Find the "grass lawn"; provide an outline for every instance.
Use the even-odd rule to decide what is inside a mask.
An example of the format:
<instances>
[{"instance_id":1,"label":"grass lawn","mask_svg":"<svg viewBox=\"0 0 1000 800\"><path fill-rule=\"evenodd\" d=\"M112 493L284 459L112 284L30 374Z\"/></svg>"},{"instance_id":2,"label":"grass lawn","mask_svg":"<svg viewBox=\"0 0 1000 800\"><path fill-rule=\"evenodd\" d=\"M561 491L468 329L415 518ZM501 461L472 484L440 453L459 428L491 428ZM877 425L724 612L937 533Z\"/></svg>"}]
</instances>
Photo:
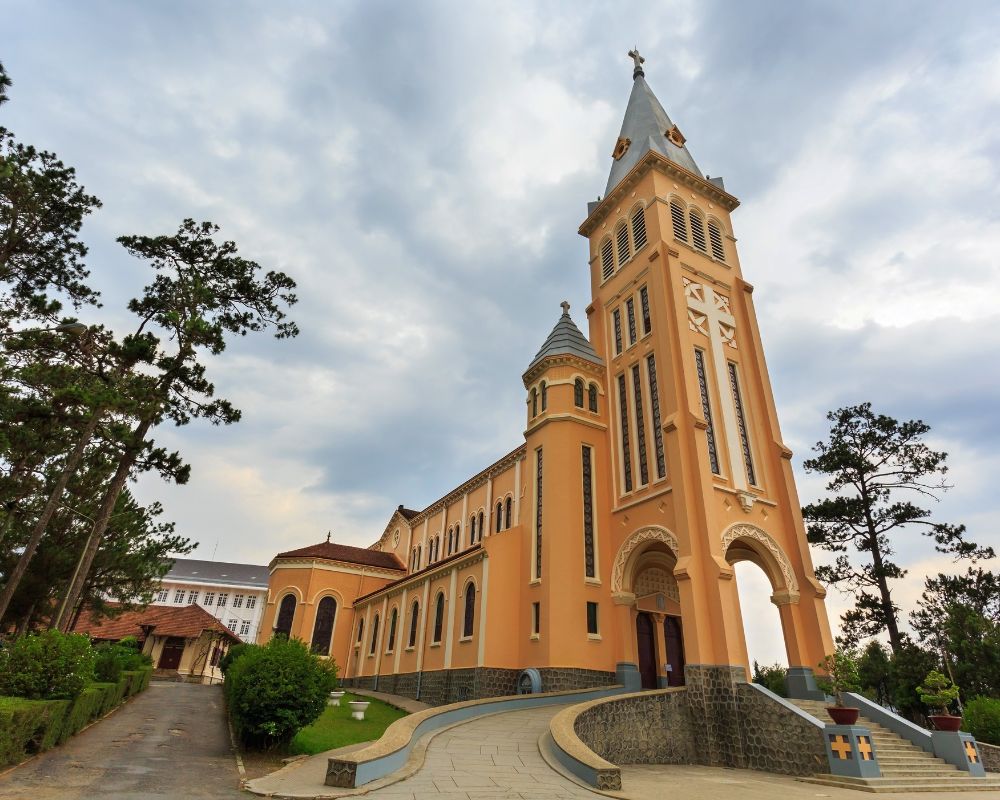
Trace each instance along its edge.
<instances>
[{"instance_id":1,"label":"grass lawn","mask_svg":"<svg viewBox=\"0 0 1000 800\"><path fill-rule=\"evenodd\" d=\"M328 706L321 716L311 725L299 731L290 744L289 750L291 754L313 754L348 745L378 739L390 724L408 713L374 699L361 697L351 694L345 694L339 707ZM351 720L348 700L370 700L370 705L366 712L364 721Z\"/></svg>"}]
</instances>

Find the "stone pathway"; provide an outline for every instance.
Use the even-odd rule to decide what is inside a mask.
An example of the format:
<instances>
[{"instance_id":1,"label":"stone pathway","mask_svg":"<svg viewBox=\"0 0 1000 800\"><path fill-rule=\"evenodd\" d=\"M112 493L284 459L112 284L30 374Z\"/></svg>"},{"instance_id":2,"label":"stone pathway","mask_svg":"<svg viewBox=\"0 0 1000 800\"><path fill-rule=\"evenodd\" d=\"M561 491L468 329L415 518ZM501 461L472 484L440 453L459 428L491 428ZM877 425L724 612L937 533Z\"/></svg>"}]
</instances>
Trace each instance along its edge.
<instances>
[{"instance_id":1,"label":"stone pathway","mask_svg":"<svg viewBox=\"0 0 1000 800\"><path fill-rule=\"evenodd\" d=\"M491 715L451 728L437 735L428 748L424 764L416 774L400 782L372 792L367 797L391 800L482 800L497 798L586 798L593 800L597 795L565 779L546 764L538 750L538 738L547 730L550 718L563 706L557 706Z\"/></svg>"}]
</instances>

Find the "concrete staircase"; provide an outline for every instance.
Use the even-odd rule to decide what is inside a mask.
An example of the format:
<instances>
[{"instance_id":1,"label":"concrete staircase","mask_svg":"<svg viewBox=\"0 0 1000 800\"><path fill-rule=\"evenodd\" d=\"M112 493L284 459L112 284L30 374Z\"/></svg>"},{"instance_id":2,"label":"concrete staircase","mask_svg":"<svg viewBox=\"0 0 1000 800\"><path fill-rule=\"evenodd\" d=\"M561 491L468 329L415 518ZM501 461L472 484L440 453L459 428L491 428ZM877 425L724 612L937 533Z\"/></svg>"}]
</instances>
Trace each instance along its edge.
<instances>
[{"instance_id":1,"label":"concrete staircase","mask_svg":"<svg viewBox=\"0 0 1000 800\"><path fill-rule=\"evenodd\" d=\"M988 774L985 778L976 778L926 751L888 729L862 715L856 723L870 729L883 778L855 778L822 774L800 779L807 782L871 792L903 792L1000 791L1000 775L994 777ZM796 706L825 724L831 722L824 702L809 700L791 700Z\"/></svg>"}]
</instances>

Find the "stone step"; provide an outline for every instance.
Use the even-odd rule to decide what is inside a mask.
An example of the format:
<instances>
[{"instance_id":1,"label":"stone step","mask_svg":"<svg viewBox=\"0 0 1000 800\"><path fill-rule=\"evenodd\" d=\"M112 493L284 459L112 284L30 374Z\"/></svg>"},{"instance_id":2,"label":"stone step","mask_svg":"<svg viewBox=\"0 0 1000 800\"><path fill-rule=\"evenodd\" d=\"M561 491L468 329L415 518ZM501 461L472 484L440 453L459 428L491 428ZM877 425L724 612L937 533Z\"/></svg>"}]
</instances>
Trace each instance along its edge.
<instances>
[{"instance_id":1,"label":"stone step","mask_svg":"<svg viewBox=\"0 0 1000 800\"><path fill-rule=\"evenodd\" d=\"M920 756L916 755L911 756L894 754L888 755L879 752L878 759L880 764L884 766L898 766L915 765L932 764L943 765L948 764L944 760L929 754Z\"/></svg>"},{"instance_id":2,"label":"stone step","mask_svg":"<svg viewBox=\"0 0 1000 800\"><path fill-rule=\"evenodd\" d=\"M977 792L986 791L995 792L1000 790L1000 780L992 778L952 777L931 777L910 779L902 778L851 778L826 774L820 774L797 779L809 783L876 793L958 792Z\"/></svg>"}]
</instances>

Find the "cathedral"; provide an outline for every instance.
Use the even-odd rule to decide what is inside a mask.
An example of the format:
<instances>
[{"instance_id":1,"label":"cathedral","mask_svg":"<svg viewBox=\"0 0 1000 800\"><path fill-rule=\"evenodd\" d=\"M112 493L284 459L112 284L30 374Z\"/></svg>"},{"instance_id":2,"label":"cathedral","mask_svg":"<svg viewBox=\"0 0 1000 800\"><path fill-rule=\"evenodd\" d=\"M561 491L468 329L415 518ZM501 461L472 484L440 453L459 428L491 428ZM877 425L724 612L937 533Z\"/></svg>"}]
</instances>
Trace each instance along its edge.
<instances>
[{"instance_id":1,"label":"cathedral","mask_svg":"<svg viewBox=\"0 0 1000 800\"><path fill-rule=\"evenodd\" d=\"M789 452L782 439L753 304L753 286L742 276L731 215L739 203L719 179L702 174L683 135L646 83L642 58L634 52L633 84L617 142L609 142L610 172L602 199L589 203L579 233L586 239L592 299L582 314L564 303L553 329L523 373L525 439L504 456L420 511L398 506L371 547L358 548L327 541L280 553L273 559L259 642L279 633L302 638L319 654L336 659L343 684L410 696L435 704L485 697L619 684L631 689L746 681L749 664L733 564L747 560L761 567L769 580L787 651L789 693L794 697L819 697L811 669L834 649L821 586L814 577ZM577 325L585 314L587 335Z\"/></svg>"}]
</instances>

